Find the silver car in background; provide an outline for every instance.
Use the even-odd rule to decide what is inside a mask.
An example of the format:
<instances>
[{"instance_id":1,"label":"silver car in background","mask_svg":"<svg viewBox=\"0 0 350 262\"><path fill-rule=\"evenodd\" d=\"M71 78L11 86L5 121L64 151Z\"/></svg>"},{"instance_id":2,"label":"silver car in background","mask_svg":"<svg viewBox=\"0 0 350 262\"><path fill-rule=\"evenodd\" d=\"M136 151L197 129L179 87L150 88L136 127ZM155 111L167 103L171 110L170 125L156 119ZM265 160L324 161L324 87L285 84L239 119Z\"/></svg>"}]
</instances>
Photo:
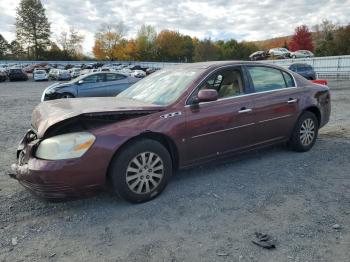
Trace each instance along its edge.
<instances>
[{"instance_id":1,"label":"silver car in background","mask_svg":"<svg viewBox=\"0 0 350 262\"><path fill-rule=\"evenodd\" d=\"M83 75L69 82L63 83L56 83L46 88L42 94L41 101L51 100L56 99L64 98L85 97L100 97L115 96L129 87L140 79L120 73L110 72L98 72L96 73L91 73Z\"/></svg>"},{"instance_id":2,"label":"silver car in background","mask_svg":"<svg viewBox=\"0 0 350 262\"><path fill-rule=\"evenodd\" d=\"M294 58L307 58L314 57L314 55L311 51L307 50L298 50L296 51L291 53L291 57Z\"/></svg>"}]
</instances>

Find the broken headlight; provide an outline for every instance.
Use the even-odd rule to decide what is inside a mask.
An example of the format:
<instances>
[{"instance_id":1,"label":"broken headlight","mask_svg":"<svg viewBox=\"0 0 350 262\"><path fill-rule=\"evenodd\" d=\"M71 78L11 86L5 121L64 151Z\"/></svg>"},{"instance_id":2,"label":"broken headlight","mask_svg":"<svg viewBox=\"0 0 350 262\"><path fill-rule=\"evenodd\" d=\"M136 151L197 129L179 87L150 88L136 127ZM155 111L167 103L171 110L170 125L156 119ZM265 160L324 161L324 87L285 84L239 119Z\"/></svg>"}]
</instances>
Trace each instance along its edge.
<instances>
[{"instance_id":1,"label":"broken headlight","mask_svg":"<svg viewBox=\"0 0 350 262\"><path fill-rule=\"evenodd\" d=\"M36 151L36 157L41 159L52 160L57 160L77 158L81 157L87 150L91 147L95 140L95 136L87 132L75 132L77 133L72 133L60 135L48 138L42 141L39 145Z\"/></svg>"}]
</instances>

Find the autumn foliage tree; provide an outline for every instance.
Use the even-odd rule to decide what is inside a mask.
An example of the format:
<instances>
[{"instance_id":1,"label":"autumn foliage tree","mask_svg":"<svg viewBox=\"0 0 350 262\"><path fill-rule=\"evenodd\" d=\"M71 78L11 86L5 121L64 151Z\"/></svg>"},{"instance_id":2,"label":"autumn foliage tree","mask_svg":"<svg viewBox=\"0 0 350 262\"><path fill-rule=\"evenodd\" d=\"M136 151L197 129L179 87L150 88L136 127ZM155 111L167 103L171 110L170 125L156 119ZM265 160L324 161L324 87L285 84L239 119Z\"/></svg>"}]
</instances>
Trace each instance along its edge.
<instances>
[{"instance_id":1,"label":"autumn foliage tree","mask_svg":"<svg viewBox=\"0 0 350 262\"><path fill-rule=\"evenodd\" d=\"M95 38L95 44L93 48L93 52L96 58L100 60L118 60L117 52L116 48L117 50L118 45L122 42L126 30L124 25L122 22L118 24L102 24L100 30L96 33Z\"/></svg>"},{"instance_id":2,"label":"autumn foliage tree","mask_svg":"<svg viewBox=\"0 0 350 262\"><path fill-rule=\"evenodd\" d=\"M314 49L313 41L312 40L312 36L310 32L308 27L305 25L304 25L297 27L295 30L295 32L289 44L289 48L291 51L302 50L306 50L313 51Z\"/></svg>"}]
</instances>

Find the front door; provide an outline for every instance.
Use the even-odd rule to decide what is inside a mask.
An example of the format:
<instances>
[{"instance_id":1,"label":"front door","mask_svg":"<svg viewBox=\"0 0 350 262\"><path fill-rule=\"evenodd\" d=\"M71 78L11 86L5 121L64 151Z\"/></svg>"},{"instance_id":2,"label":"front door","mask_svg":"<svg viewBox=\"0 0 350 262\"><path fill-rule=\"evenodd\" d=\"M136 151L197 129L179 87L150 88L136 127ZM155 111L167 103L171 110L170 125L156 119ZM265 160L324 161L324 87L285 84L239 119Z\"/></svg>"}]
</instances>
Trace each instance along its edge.
<instances>
[{"instance_id":1,"label":"front door","mask_svg":"<svg viewBox=\"0 0 350 262\"><path fill-rule=\"evenodd\" d=\"M105 78L105 74L103 73L99 73L97 74L93 74L86 77L82 79L82 83L78 85L78 96L81 97L96 97L107 96L108 91L108 87L104 86L106 85Z\"/></svg>"},{"instance_id":2,"label":"front door","mask_svg":"<svg viewBox=\"0 0 350 262\"><path fill-rule=\"evenodd\" d=\"M236 66L228 69L218 71L212 74L193 94L189 100L189 105L185 107L187 131L187 159L189 159L189 163L207 159L247 147L252 143L252 133L254 122L253 111L252 107L253 103L249 96L243 96L246 89L246 87L241 68ZM191 100L195 97L199 90L205 88L214 89L218 91L219 99L215 101L205 103L191 104Z\"/></svg>"}]
</instances>

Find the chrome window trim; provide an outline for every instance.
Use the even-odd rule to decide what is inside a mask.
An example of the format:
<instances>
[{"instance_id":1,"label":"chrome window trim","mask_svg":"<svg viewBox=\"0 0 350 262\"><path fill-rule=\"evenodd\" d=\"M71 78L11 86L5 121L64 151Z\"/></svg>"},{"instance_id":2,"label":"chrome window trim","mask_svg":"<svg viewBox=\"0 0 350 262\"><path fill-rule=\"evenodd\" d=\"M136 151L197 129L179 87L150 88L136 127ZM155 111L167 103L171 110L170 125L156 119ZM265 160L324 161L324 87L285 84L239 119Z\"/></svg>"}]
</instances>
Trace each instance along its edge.
<instances>
[{"instance_id":1,"label":"chrome window trim","mask_svg":"<svg viewBox=\"0 0 350 262\"><path fill-rule=\"evenodd\" d=\"M267 93L277 91L286 90L296 88L298 88L298 86L295 78L294 75L283 68L276 67L272 65L268 65L262 64L261 65L257 64L251 64L253 65L241 63L243 64L228 65L222 66L221 66L210 72L199 82L188 96L187 96L184 107L189 107L194 105L190 104L187 104L189 99L195 91L204 81L208 76L216 71L227 68L227 67L242 66L253 66L266 67L276 69L284 72L292 76L294 82L294 86L292 87L288 87L277 89L265 91L239 95L230 97L222 98L214 101L206 102L202 102L197 105L200 105L205 104L222 101L230 99L242 97L256 94Z\"/></svg>"},{"instance_id":2,"label":"chrome window trim","mask_svg":"<svg viewBox=\"0 0 350 262\"><path fill-rule=\"evenodd\" d=\"M283 88L271 90L259 92L252 93L246 94L230 97L222 98L214 101L206 102L202 102L196 105L200 105L207 104L217 102L233 99L243 97L255 95L261 94L270 93L278 91L294 89L298 88L296 87L289 87L287 88ZM190 107L194 105L192 105L185 105L185 107Z\"/></svg>"}]
</instances>

